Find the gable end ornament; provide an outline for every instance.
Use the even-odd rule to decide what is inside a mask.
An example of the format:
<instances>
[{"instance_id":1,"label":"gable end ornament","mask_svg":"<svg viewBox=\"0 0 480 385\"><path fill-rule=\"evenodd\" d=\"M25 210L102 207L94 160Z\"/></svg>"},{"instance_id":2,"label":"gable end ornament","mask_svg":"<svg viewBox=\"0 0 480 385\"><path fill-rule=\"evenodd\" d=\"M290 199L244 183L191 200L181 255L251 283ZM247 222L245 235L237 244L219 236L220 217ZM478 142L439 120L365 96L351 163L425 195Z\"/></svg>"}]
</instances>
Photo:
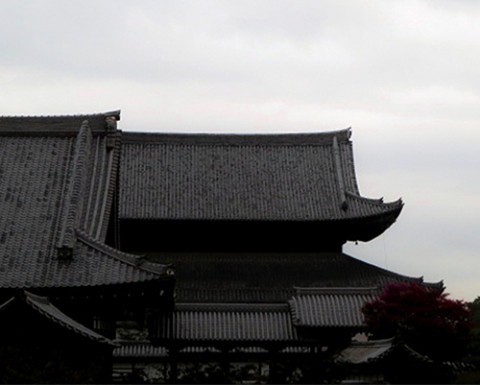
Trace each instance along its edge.
<instances>
[{"instance_id":1,"label":"gable end ornament","mask_svg":"<svg viewBox=\"0 0 480 385\"><path fill-rule=\"evenodd\" d=\"M107 116L105 119L105 124L107 136L106 141L106 146L108 150L112 150L115 146L116 142L117 120L118 119L114 116Z\"/></svg>"},{"instance_id":2,"label":"gable end ornament","mask_svg":"<svg viewBox=\"0 0 480 385\"><path fill-rule=\"evenodd\" d=\"M73 258L73 248L68 246L62 245L64 246L61 246L57 247L57 260L72 260Z\"/></svg>"}]
</instances>

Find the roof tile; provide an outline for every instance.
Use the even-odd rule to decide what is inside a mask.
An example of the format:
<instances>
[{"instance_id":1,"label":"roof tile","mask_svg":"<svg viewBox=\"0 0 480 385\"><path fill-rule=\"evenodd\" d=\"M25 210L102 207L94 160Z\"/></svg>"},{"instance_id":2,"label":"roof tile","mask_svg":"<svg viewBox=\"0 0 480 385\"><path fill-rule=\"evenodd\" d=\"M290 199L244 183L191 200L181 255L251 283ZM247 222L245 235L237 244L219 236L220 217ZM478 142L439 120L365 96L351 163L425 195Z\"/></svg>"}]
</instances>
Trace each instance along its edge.
<instances>
[{"instance_id":1,"label":"roof tile","mask_svg":"<svg viewBox=\"0 0 480 385\"><path fill-rule=\"evenodd\" d=\"M385 205L379 202L374 203L359 196L353 165L353 156L348 130L330 133L314 134L264 135L197 135L137 134L125 133L120 172L120 190L119 213L121 218L139 219L252 220L295 221L339 220L369 216L393 214L393 221L400 212L401 202ZM339 194L339 189L345 189L348 210L344 210L342 200L345 194Z\"/></svg>"},{"instance_id":2,"label":"roof tile","mask_svg":"<svg viewBox=\"0 0 480 385\"><path fill-rule=\"evenodd\" d=\"M294 296L289 302L292 311L293 321L296 326L307 327L365 327L364 318L361 310L364 304L371 301L376 298L379 290L372 288L350 288L346 290L345 288L324 288L317 290L310 288L308 292L311 293Z\"/></svg>"},{"instance_id":3,"label":"roof tile","mask_svg":"<svg viewBox=\"0 0 480 385\"><path fill-rule=\"evenodd\" d=\"M116 251L102 244L105 239L116 180L119 151L119 133L105 126L105 116L93 116L93 122L98 125L103 121L102 132L92 131L90 121L84 121L81 126L71 126L80 118L33 118L33 123L27 118L10 119L0 118L0 229L0 287L16 288L77 286L114 284L156 279L165 273L164 267L140 262L140 258ZM56 245L71 249L72 260L57 260ZM59 135L59 131L68 130L76 135ZM8 125L15 120L13 127ZM11 134L18 131L18 135Z\"/></svg>"}]
</instances>

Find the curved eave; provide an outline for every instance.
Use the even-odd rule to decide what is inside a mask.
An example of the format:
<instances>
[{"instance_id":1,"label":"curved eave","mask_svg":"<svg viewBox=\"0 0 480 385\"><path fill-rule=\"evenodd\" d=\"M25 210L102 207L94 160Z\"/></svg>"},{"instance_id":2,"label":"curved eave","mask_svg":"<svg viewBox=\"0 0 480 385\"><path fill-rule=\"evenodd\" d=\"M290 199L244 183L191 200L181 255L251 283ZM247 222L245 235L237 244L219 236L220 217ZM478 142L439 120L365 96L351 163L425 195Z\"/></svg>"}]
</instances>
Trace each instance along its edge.
<instances>
[{"instance_id":1,"label":"curved eave","mask_svg":"<svg viewBox=\"0 0 480 385\"><path fill-rule=\"evenodd\" d=\"M77 229L76 232L78 241L92 248L107 258L112 258L118 261L119 263L127 265L135 269L161 277L165 277L173 275L173 270L169 265L156 264L147 262L143 257L119 251L105 244L95 240L86 233Z\"/></svg>"},{"instance_id":2,"label":"curved eave","mask_svg":"<svg viewBox=\"0 0 480 385\"><path fill-rule=\"evenodd\" d=\"M47 297L42 297L31 293L27 291L24 291L25 301L28 305L41 314L55 323L75 333L94 341L112 346L118 346L113 341L97 333L67 316L52 304Z\"/></svg>"},{"instance_id":3,"label":"curved eave","mask_svg":"<svg viewBox=\"0 0 480 385\"><path fill-rule=\"evenodd\" d=\"M404 205L401 199L394 202L384 203L382 199L373 199L365 198L355 194L347 193L346 196L347 207L345 211L344 219L350 229L347 236L347 241L369 241L380 235L394 223L400 214Z\"/></svg>"}]
</instances>

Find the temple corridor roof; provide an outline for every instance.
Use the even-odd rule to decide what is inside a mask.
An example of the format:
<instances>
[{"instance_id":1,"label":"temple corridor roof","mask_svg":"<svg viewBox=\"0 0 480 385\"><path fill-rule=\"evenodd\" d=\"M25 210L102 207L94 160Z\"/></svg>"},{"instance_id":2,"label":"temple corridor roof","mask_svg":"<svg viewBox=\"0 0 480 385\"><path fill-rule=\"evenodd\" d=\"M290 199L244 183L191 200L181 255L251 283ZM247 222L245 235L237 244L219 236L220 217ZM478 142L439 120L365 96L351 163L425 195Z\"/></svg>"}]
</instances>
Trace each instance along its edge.
<instances>
[{"instance_id":1,"label":"temple corridor roof","mask_svg":"<svg viewBox=\"0 0 480 385\"><path fill-rule=\"evenodd\" d=\"M230 341L243 342L279 342L286 343L299 340L296 330L293 326L287 305L218 304L177 304L176 309L171 315L167 314L159 326L156 338L163 341L173 340L179 342L183 341L191 343L192 341L206 343L204 342L221 341L226 342Z\"/></svg>"},{"instance_id":2,"label":"temple corridor roof","mask_svg":"<svg viewBox=\"0 0 480 385\"><path fill-rule=\"evenodd\" d=\"M306 327L358 327L364 324L364 317L362 311L362 307L367 303L372 301L379 295L379 288L353 288L343 287L341 288L315 288L297 289L297 293L289 302L293 318L294 325Z\"/></svg>"}]
</instances>

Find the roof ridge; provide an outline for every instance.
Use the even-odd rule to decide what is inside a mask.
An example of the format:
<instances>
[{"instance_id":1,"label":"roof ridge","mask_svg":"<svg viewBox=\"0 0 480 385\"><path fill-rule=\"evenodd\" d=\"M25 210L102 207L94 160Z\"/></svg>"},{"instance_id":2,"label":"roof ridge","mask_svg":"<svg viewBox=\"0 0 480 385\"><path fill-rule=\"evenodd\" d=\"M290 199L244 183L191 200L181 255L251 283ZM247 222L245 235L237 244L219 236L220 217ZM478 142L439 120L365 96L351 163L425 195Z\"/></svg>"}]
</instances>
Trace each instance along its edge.
<instances>
[{"instance_id":1,"label":"roof ridge","mask_svg":"<svg viewBox=\"0 0 480 385\"><path fill-rule=\"evenodd\" d=\"M4 303L0 304L0 311L4 310L7 307L14 301L15 301L16 296L12 296L12 297L5 301Z\"/></svg>"},{"instance_id":2,"label":"roof ridge","mask_svg":"<svg viewBox=\"0 0 480 385\"><path fill-rule=\"evenodd\" d=\"M94 331L73 319L64 313L50 302L49 298L36 295L26 290L23 290L24 300L27 304L40 313L54 322L72 331L90 339L96 341L114 346L118 346L113 341ZM45 309L40 305L44 305L49 307L51 311Z\"/></svg>"},{"instance_id":3,"label":"roof ridge","mask_svg":"<svg viewBox=\"0 0 480 385\"><path fill-rule=\"evenodd\" d=\"M296 296L313 295L320 295L324 294L331 295L339 294L348 295L352 295L359 294L357 295L372 294L378 294L381 288L372 286L373 287L293 287L296 291Z\"/></svg>"},{"instance_id":4,"label":"roof ridge","mask_svg":"<svg viewBox=\"0 0 480 385\"><path fill-rule=\"evenodd\" d=\"M254 134L228 133L163 133L123 131L123 143L129 144L136 143L161 144L186 145L209 145L232 146L250 146L254 145L261 146L286 146L290 145L297 146L306 145L310 146L315 145L327 145L331 146L333 138L336 137L339 142L345 142L349 141L351 134L351 128L341 130L321 132L279 133L258 133Z\"/></svg>"},{"instance_id":5,"label":"roof ridge","mask_svg":"<svg viewBox=\"0 0 480 385\"><path fill-rule=\"evenodd\" d=\"M388 338L378 339L363 341L352 341L349 346L366 346L390 344L394 342L395 338L396 337L390 337Z\"/></svg>"},{"instance_id":6,"label":"roof ridge","mask_svg":"<svg viewBox=\"0 0 480 385\"><path fill-rule=\"evenodd\" d=\"M394 272L373 264L354 257L346 253L342 252L343 255L354 260L355 261L372 267L380 270L390 276L399 279L403 279L409 282L417 282L424 285L436 288L443 289L443 280L435 283L424 282L423 276L417 277L413 277Z\"/></svg>"},{"instance_id":7,"label":"roof ridge","mask_svg":"<svg viewBox=\"0 0 480 385\"><path fill-rule=\"evenodd\" d=\"M245 312L288 312L289 308L287 303L197 303L193 302L191 303L176 303L175 307L175 311L180 311L209 312L213 311L218 312L236 312L240 311Z\"/></svg>"},{"instance_id":8,"label":"roof ridge","mask_svg":"<svg viewBox=\"0 0 480 385\"><path fill-rule=\"evenodd\" d=\"M76 229L77 240L103 253L109 257L113 258L119 261L144 271L159 275L173 275L174 273L173 269L168 265L159 264L155 263L151 263L145 260L145 257L126 253L109 246L95 239L82 230Z\"/></svg>"},{"instance_id":9,"label":"roof ridge","mask_svg":"<svg viewBox=\"0 0 480 385\"><path fill-rule=\"evenodd\" d=\"M120 110L110 111L110 112L90 114L64 115L30 116L0 116L0 134L13 136L32 135L75 135L77 132L77 127L85 120L89 120L92 131L96 133L107 133L115 128L114 122L120 120Z\"/></svg>"},{"instance_id":10,"label":"roof ridge","mask_svg":"<svg viewBox=\"0 0 480 385\"><path fill-rule=\"evenodd\" d=\"M83 118L85 119L89 117L101 117L99 116L107 117L112 116L117 117L119 121L120 119L121 110L111 110L113 111L95 113L77 114L64 114L42 115L0 115L0 121L8 119L16 119L20 120L25 119L50 119L55 118L53 119Z\"/></svg>"},{"instance_id":11,"label":"roof ridge","mask_svg":"<svg viewBox=\"0 0 480 385\"><path fill-rule=\"evenodd\" d=\"M75 229L80 218L81 208L82 203L81 198L85 185L87 161L89 157L92 138L92 134L89 126L89 122L86 119L81 126L75 141L74 152L72 166L72 176L67 185L64 210L64 219L60 229L59 238L57 244L57 259L71 259L73 254L73 249L75 241Z\"/></svg>"}]
</instances>

